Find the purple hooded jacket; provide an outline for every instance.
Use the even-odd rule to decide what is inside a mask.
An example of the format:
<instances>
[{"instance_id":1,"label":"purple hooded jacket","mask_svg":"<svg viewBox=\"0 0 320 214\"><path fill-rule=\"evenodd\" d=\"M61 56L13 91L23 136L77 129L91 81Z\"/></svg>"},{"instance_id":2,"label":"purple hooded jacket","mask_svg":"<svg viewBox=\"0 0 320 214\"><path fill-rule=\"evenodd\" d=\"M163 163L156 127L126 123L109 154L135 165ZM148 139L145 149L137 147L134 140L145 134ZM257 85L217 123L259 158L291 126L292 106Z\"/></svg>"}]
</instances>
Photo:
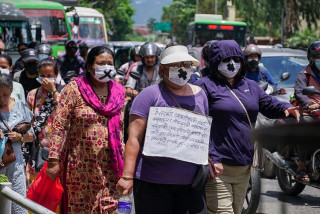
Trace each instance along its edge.
<instances>
[{"instance_id":1,"label":"purple hooded jacket","mask_svg":"<svg viewBox=\"0 0 320 214\"><path fill-rule=\"evenodd\" d=\"M217 76L218 66L222 60L231 57L240 57L242 62L242 66L244 66L244 55L238 44L233 40L222 40L212 44L210 48L210 76L199 79L195 84L201 87L207 94L209 105L209 115L213 117L211 131L209 151L209 155L213 160L214 163L222 163L235 166L242 166L252 164L253 156L253 144L250 138L251 130L246 114L244 110L238 101L226 87L227 84L234 92L245 106L249 115L252 125L254 126L259 112L270 118L274 118L285 117L284 110L293 106L288 103L281 102L272 96L268 95L259 87L257 83L244 77L246 68L242 68L239 75L235 77L234 85L230 85L226 79Z\"/></svg>"}]
</instances>

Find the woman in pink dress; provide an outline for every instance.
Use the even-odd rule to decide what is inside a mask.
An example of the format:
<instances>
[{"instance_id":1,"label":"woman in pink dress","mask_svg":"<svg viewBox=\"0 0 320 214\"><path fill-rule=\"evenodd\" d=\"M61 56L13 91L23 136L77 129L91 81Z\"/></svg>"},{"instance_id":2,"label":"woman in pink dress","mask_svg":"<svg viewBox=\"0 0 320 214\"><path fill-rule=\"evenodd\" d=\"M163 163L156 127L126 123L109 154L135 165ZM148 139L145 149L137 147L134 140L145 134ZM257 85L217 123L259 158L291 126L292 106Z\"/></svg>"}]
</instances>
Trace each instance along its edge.
<instances>
[{"instance_id":1,"label":"woman in pink dress","mask_svg":"<svg viewBox=\"0 0 320 214\"><path fill-rule=\"evenodd\" d=\"M122 151L123 147L122 138L120 135L123 125L121 118L121 112L124 102L124 88L119 84L112 80L116 73L114 66L114 53L108 48L103 46L99 46L91 49L88 55L86 66L87 71L86 76L77 78L76 80L71 82L61 91L55 117L53 124L52 137L50 142L49 159L47 174L54 180L56 176L60 176L64 190L61 206L61 213L112 213L116 212L119 195L116 189L116 184L122 174L123 166L123 156Z\"/></svg>"}]
</instances>

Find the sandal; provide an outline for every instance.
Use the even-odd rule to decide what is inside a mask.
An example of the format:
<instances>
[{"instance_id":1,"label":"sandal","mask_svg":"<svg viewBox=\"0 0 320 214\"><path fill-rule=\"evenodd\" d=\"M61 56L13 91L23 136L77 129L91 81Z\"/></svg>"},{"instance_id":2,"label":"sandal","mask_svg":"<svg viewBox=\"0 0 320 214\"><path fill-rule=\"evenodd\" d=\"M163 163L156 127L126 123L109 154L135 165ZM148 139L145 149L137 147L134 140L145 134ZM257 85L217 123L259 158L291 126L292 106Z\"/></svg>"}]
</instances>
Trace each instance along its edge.
<instances>
[{"instance_id":1,"label":"sandal","mask_svg":"<svg viewBox=\"0 0 320 214\"><path fill-rule=\"evenodd\" d=\"M309 182L310 180L306 172L306 169L301 169L296 172L297 173L295 177L295 179L299 180L300 181Z\"/></svg>"}]
</instances>

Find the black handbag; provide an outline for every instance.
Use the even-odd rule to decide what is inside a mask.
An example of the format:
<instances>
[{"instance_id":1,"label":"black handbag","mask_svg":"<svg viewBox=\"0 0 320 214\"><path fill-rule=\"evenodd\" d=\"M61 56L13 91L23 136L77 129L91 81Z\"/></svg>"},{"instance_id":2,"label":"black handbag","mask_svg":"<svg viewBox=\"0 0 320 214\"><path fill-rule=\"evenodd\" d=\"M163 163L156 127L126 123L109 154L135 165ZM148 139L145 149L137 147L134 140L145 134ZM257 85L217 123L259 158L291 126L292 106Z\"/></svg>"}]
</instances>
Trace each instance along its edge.
<instances>
[{"instance_id":1,"label":"black handbag","mask_svg":"<svg viewBox=\"0 0 320 214\"><path fill-rule=\"evenodd\" d=\"M197 173L191 185L192 189L198 191L204 188L207 182L209 174L209 166L207 165L199 165L197 171Z\"/></svg>"},{"instance_id":2,"label":"black handbag","mask_svg":"<svg viewBox=\"0 0 320 214\"><path fill-rule=\"evenodd\" d=\"M36 159L35 168L36 171L40 171L46 161L48 160L49 148L43 147L39 147L37 151L37 155Z\"/></svg>"}]
</instances>

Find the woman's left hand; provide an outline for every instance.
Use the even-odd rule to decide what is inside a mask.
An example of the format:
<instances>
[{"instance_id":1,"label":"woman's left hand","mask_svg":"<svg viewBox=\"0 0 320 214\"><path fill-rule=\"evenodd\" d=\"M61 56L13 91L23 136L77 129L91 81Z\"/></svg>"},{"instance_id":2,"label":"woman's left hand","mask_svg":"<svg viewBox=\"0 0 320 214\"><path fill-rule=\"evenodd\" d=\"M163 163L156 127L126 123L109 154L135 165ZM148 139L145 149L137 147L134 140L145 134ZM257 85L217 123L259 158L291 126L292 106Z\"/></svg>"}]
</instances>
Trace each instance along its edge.
<instances>
[{"instance_id":1,"label":"woman's left hand","mask_svg":"<svg viewBox=\"0 0 320 214\"><path fill-rule=\"evenodd\" d=\"M44 78L42 82L42 87L50 93L56 91L55 83L52 81L46 78Z\"/></svg>"},{"instance_id":2,"label":"woman's left hand","mask_svg":"<svg viewBox=\"0 0 320 214\"><path fill-rule=\"evenodd\" d=\"M22 134L15 132L9 132L8 135L8 139L13 142L17 141L21 141L22 137Z\"/></svg>"},{"instance_id":3,"label":"woman's left hand","mask_svg":"<svg viewBox=\"0 0 320 214\"><path fill-rule=\"evenodd\" d=\"M298 105L297 107L293 107L287 108L284 112L287 118L289 115L290 115L296 118L299 123L300 118L300 114L298 109L299 109Z\"/></svg>"}]
</instances>

